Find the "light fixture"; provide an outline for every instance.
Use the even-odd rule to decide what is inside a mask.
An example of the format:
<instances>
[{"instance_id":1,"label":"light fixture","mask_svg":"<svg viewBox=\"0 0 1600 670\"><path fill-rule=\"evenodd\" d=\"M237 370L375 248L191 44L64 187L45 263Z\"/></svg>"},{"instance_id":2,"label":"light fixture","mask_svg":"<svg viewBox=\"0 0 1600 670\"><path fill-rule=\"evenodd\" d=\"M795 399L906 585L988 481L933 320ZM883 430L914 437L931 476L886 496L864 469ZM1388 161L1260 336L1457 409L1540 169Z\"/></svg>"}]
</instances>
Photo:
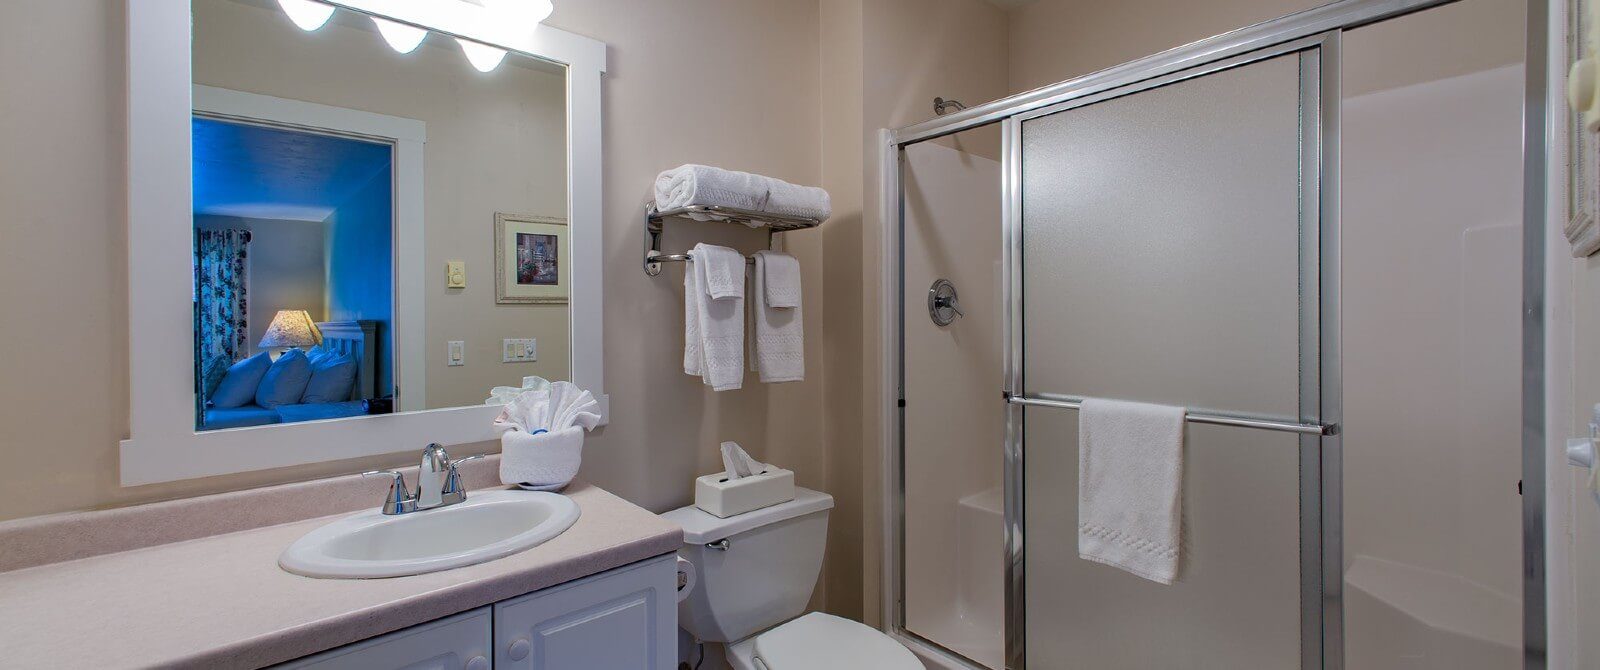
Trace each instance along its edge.
<instances>
[{"instance_id":1,"label":"light fixture","mask_svg":"<svg viewBox=\"0 0 1600 670\"><path fill-rule=\"evenodd\" d=\"M492 71L499 65L507 54L506 50L477 42L458 38L456 39L461 46L465 55L474 68L485 73Z\"/></svg>"},{"instance_id":2,"label":"light fixture","mask_svg":"<svg viewBox=\"0 0 1600 670\"><path fill-rule=\"evenodd\" d=\"M542 22L553 13L553 5L551 0L481 0L481 4L486 8L494 11L502 16L513 17L519 22L525 21L537 24Z\"/></svg>"},{"instance_id":3,"label":"light fixture","mask_svg":"<svg viewBox=\"0 0 1600 670\"><path fill-rule=\"evenodd\" d=\"M334 6L312 0L278 0L279 5L294 23L304 31L315 31L324 25L335 11Z\"/></svg>"},{"instance_id":4,"label":"light fixture","mask_svg":"<svg viewBox=\"0 0 1600 670\"><path fill-rule=\"evenodd\" d=\"M421 28L373 16L372 20L385 41L396 51L403 54L408 53L416 49L427 35L427 31Z\"/></svg>"}]
</instances>

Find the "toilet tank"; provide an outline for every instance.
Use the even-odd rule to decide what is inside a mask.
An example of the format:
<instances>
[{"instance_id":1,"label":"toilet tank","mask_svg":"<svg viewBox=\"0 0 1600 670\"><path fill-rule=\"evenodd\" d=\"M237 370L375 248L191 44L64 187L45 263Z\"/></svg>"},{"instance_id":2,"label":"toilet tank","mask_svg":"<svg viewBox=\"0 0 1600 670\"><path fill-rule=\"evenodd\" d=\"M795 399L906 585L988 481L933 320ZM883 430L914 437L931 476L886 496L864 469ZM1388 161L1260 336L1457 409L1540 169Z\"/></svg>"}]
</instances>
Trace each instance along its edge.
<instances>
[{"instance_id":1,"label":"toilet tank","mask_svg":"<svg viewBox=\"0 0 1600 670\"><path fill-rule=\"evenodd\" d=\"M722 519L689 505L661 515L685 528L685 542L678 554L694 566L695 582L687 598L679 603L679 626L704 642L734 642L803 614L818 578L825 548L828 510L834 505L828 494L797 487L795 500ZM726 539L725 550L706 545L720 545Z\"/></svg>"}]
</instances>

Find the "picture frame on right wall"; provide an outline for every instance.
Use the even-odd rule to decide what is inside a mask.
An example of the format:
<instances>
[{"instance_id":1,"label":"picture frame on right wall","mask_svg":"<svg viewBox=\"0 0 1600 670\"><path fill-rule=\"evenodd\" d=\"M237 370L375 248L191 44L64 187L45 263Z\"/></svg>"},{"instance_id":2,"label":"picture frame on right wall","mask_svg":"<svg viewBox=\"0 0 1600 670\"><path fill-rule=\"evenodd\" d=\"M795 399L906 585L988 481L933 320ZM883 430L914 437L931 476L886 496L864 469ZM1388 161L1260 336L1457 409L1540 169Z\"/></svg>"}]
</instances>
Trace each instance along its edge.
<instances>
[{"instance_id":1,"label":"picture frame on right wall","mask_svg":"<svg viewBox=\"0 0 1600 670\"><path fill-rule=\"evenodd\" d=\"M570 292L570 248L567 221L563 218L538 215L495 213L496 304L567 304Z\"/></svg>"}]
</instances>

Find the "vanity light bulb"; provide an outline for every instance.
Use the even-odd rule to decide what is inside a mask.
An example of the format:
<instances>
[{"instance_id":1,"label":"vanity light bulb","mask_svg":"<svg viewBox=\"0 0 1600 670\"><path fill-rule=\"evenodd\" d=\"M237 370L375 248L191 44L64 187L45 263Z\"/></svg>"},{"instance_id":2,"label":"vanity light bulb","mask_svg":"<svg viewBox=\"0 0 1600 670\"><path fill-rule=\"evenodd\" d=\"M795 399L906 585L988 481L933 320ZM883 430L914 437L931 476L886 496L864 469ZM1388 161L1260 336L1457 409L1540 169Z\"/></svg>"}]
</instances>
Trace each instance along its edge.
<instances>
[{"instance_id":1,"label":"vanity light bulb","mask_svg":"<svg viewBox=\"0 0 1600 670\"><path fill-rule=\"evenodd\" d=\"M542 22L552 14L553 10L553 3L549 0L527 0L530 7L530 17L536 22Z\"/></svg>"},{"instance_id":2,"label":"vanity light bulb","mask_svg":"<svg viewBox=\"0 0 1600 670\"><path fill-rule=\"evenodd\" d=\"M312 0L278 0L279 5L292 21L301 29L308 32L317 30L325 24L335 11L334 6Z\"/></svg>"},{"instance_id":3,"label":"vanity light bulb","mask_svg":"<svg viewBox=\"0 0 1600 670\"><path fill-rule=\"evenodd\" d=\"M426 36L428 32L423 29L374 16L371 17L383 39L397 52L403 54L409 53L417 48Z\"/></svg>"},{"instance_id":4,"label":"vanity light bulb","mask_svg":"<svg viewBox=\"0 0 1600 670\"><path fill-rule=\"evenodd\" d=\"M507 54L506 50L480 43L457 38L458 42L461 46L465 55L474 68L481 72L487 73L495 69L502 61Z\"/></svg>"}]
</instances>

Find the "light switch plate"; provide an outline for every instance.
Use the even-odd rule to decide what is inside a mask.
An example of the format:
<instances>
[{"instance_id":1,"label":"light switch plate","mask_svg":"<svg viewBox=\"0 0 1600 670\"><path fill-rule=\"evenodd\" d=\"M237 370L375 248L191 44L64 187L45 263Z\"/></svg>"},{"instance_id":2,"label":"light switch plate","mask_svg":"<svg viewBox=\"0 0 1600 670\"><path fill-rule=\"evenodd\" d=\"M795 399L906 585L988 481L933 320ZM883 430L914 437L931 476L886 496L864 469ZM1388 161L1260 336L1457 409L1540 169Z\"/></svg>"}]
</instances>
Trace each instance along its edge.
<instances>
[{"instance_id":1,"label":"light switch plate","mask_svg":"<svg viewBox=\"0 0 1600 670\"><path fill-rule=\"evenodd\" d=\"M447 366L464 366L464 341L447 341Z\"/></svg>"},{"instance_id":2,"label":"light switch plate","mask_svg":"<svg viewBox=\"0 0 1600 670\"><path fill-rule=\"evenodd\" d=\"M503 340L502 363L523 362L532 362L537 361L537 349L536 338L509 338Z\"/></svg>"},{"instance_id":3,"label":"light switch plate","mask_svg":"<svg viewBox=\"0 0 1600 670\"><path fill-rule=\"evenodd\" d=\"M457 260L447 261L447 288L466 288L465 264L464 261Z\"/></svg>"}]
</instances>

